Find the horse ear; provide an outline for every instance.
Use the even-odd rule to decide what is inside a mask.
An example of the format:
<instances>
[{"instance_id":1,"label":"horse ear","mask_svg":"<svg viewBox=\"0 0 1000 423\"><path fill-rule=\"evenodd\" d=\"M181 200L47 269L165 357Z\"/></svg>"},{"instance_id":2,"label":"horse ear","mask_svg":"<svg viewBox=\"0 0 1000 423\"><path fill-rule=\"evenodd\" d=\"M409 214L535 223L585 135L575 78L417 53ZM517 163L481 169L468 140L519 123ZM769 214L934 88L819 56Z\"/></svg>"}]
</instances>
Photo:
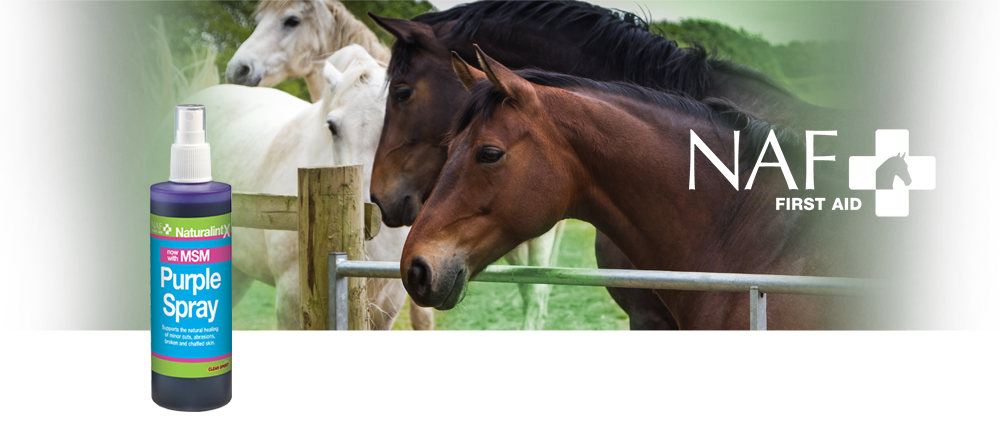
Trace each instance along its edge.
<instances>
[{"instance_id":1,"label":"horse ear","mask_svg":"<svg viewBox=\"0 0 1000 423\"><path fill-rule=\"evenodd\" d=\"M324 79L327 85L323 93L323 99L322 99L324 114L330 109L334 95L343 78L343 73L332 64L329 62L325 62L323 73Z\"/></svg>"},{"instance_id":2,"label":"horse ear","mask_svg":"<svg viewBox=\"0 0 1000 423\"><path fill-rule=\"evenodd\" d=\"M486 76L498 90L506 95L510 98L525 104L530 103L532 99L536 98L536 93L531 83L517 75L512 71L493 59L486 55L478 45L474 44L477 56Z\"/></svg>"},{"instance_id":3,"label":"horse ear","mask_svg":"<svg viewBox=\"0 0 1000 423\"><path fill-rule=\"evenodd\" d=\"M417 38L425 32L430 30L430 26L426 24L403 19L384 17L379 16L369 11L367 14L376 24L390 34L394 36L397 40L410 45L419 39Z\"/></svg>"},{"instance_id":4,"label":"horse ear","mask_svg":"<svg viewBox=\"0 0 1000 423\"><path fill-rule=\"evenodd\" d=\"M452 51L452 61L453 67L458 77L468 91L471 93L471 88L474 83L480 80L487 78L485 73L472 67L459 56L456 52Z\"/></svg>"},{"instance_id":5,"label":"horse ear","mask_svg":"<svg viewBox=\"0 0 1000 423\"><path fill-rule=\"evenodd\" d=\"M323 75L327 82L335 85L340 80L342 76L342 72L334 65L328 61L324 61Z\"/></svg>"}]
</instances>

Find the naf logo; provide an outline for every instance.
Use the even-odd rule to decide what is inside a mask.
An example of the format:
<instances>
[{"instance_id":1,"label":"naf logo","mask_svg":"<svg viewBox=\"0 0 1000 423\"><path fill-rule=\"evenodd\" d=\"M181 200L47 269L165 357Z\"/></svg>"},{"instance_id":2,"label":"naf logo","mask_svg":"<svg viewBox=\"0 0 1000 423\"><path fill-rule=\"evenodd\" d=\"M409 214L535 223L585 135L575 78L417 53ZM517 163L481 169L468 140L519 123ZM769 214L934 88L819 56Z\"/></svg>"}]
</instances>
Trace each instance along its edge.
<instances>
[{"instance_id":1,"label":"naf logo","mask_svg":"<svg viewBox=\"0 0 1000 423\"><path fill-rule=\"evenodd\" d=\"M936 180L936 164L934 156L910 156L908 130L880 130L876 130L876 156L853 156L849 158L849 187L853 190L876 190L875 216L887 216L904 217L909 215L909 190L934 190ZM689 190L695 190L695 161L696 151L700 151L730 183L734 189L739 190L739 131L734 131L734 145L733 170L729 169L691 129L689 184ZM825 210L836 211L858 211L863 207L859 198L835 198L831 201L823 197L793 198L780 197L775 199L775 211L821 211ZM750 190L761 167L779 167L790 191L798 189L773 130L769 134L744 189ZM829 138L837 136L837 131L807 131L805 139L806 190L815 190L816 161L836 161L836 156L815 156L817 136ZM770 149L775 155L777 162L763 162L765 154Z\"/></svg>"},{"instance_id":2,"label":"naf logo","mask_svg":"<svg viewBox=\"0 0 1000 423\"><path fill-rule=\"evenodd\" d=\"M876 156L853 156L849 158L849 187L853 190L875 190L876 198L875 211L877 217L904 217L909 215L909 191L914 190L934 190L936 182L936 161L934 156L910 156L908 130L877 130L876 135Z\"/></svg>"}]
</instances>

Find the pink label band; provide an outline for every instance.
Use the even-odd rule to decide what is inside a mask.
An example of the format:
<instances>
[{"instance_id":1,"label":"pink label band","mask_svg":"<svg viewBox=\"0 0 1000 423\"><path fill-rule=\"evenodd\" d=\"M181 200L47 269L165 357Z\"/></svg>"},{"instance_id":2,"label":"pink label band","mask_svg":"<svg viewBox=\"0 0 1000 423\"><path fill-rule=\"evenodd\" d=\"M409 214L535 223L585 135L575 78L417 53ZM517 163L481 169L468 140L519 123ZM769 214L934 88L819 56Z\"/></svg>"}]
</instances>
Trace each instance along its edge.
<instances>
[{"instance_id":1,"label":"pink label band","mask_svg":"<svg viewBox=\"0 0 1000 423\"><path fill-rule=\"evenodd\" d=\"M220 239L232 237L229 235L222 235L203 237L186 237L188 238L180 237L175 237L158 235L150 233L150 237L152 238L164 240L194 241L199 241Z\"/></svg>"},{"instance_id":2,"label":"pink label band","mask_svg":"<svg viewBox=\"0 0 1000 423\"><path fill-rule=\"evenodd\" d=\"M198 359L189 359L169 357L165 356L152 352L152 356L163 360L176 362L189 363L196 363L217 361L231 357L233 353L226 354L221 356L208 358Z\"/></svg>"},{"instance_id":3,"label":"pink label band","mask_svg":"<svg viewBox=\"0 0 1000 423\"><path fill-rule=\"evenodd\" d=\"M214 263L230 261L232 257L231 251L232 245L228 245L219 247L198 249L181 249L160 247L160 263L183 264L197 264Z\"/></svg>"}]
</instances>

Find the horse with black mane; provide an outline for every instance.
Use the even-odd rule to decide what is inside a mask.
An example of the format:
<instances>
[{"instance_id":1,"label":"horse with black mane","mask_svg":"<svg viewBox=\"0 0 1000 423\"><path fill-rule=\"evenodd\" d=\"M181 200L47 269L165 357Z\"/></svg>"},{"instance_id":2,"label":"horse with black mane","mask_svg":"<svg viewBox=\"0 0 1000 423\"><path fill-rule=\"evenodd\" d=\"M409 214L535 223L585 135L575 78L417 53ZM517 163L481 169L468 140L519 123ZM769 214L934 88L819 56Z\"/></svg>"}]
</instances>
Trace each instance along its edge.
<instances>
[{"instance_id":1,"label":"horse with black mane","mask_svg":"<svg viewBox=\"0 0 1000 423\"><path fill-rule=\"evenodd\" d=\"M580 2L552 1L480 2L419 16L410 21L370 15L374 21L396 38L390 62L386 116L373 169L372 198L380 207L387 226L412 225L435 185L448 154L442 143L450 124L468 94L451 69L450 52L455 50L466 59L475 58L471 45L478 42L486 52L514 69L532 68L590 78L599 81L624 81L697 99L724 97L749 114L797 132L804 128L819 129L835 111L805 103L761 73L727 61L713 59L702 47L680 48L674 41L649 32L649 25L632 13L621 13ZM677 329L671 315L651 291L608 288L612 296L629 316L632 329ZM611 241L598 232L595 246L600 268L632 268L630 263Z\"/></svg>"},{"instance_id":2,"label":"horse with black mane","mask_svg":"<svg viewBox=\"0 0 1000 423\"><path fill-rule=\"evenodd\" d=\"M452 308L463 298L468 280L515 245L545 231L562 218L576 218L590 222L613 240L639 269L801 275L827 275L831 270L827 255L813 240L823 229L805 213L774 213L773 198L785 196L791 187L782 172L757 172L764 151L799 150L800 142L786 132L743 113L725 101L697 101L620 82L598 82L577 77L532 70L515 73L478 50L482 72L470 67L456 54L453 59L454 70L471 93L450 133L446 163L433 193L413 225L404 249L401 269L408 292L417 303L442 309ZM745 293L656 290L681 329L741 329L749 324L749 300ZM772 295L768 302L768 327L776 329L839 328L849 324L834 306L839 300L816 296ZM718 157L735 157L739 148L746 164L738 172L738 183L732 183L703 158L694 168L698 189L688 189L689 144L695 135ZM746 184L754 189L732 189Z\"/></svg>"}]
</instances>

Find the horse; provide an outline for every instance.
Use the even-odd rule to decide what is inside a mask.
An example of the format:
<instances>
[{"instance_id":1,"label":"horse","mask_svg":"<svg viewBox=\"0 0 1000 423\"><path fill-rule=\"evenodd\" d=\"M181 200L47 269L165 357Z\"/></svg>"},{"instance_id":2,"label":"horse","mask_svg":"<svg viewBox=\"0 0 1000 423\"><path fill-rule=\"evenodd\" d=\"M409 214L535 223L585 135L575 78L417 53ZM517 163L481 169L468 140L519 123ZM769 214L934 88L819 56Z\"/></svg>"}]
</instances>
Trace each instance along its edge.
<instances>
[{"instance_id":1,"label":"horse","mask_svg":"<svg viewBox=\"0 0 1000 423\"><path fill-rule=\"evenodd\" d=\"M507 262L515 265L548 266L555 263L554 259L558 252L565 223L561 221L549 231L510 250L504 257ZM548 285L517 284L522 300L522 310L524 317L521 328L525 330L538 330L543 329L547 313L547 305L552 287ZM379 152L383 149L383 142L389 134L399 133L401 126L409 124L417 127L429 125L433 127L443 121L447 121L454 108L447 104L437 104L432 102L419 105L413 107L427 107L424 112L436 114L435 118L425 122L409 121L401 125L398 109L387 112L379 145ZM427 163L434 163L437 155L437 147L425 148L426 146L440 143L443 138L439 135L419 138L421 143L405 143L396 147L396 155L406 157L409 164L420 166L425 159L430 159ZM409 179L412 175L407 171L414 166L408 165L387 167L383 164L381 176L387 171L394 174L395 180L429 189L437 175L423 172L415 179ZM383 222L391 227L400 227L412 221L403 222L399 220L400 214L386 208L375 193L380 190L372 190L372 201L379 206L383 213ZM419 210L420 198L415 197L404 203L404 208L409 204L418 204L411 208L407 216L415 215ZM390 87L396 87L393 91L398 98L399 94L398 82L390 81ZM387 108L395 107L396 102L387 99ZM374 168L379 168L379 159L377 155ZM381 24L385 29L391 27ZM429 151L430 155L423 154ZM433 85L426 88L432 89Z\"/></svg>"},{"instance_id":2,"label":"horse","mask_svg":"<svg viewBox=\"0 0 1000 423\"><path fill-rule=\"evenodd\" d=\"M879 166L876 171L876 189L885 189L889 190L893 189L894 182L897 176L900 178L904 185L909 186L912 181L908 169L908 165L905 160L905 153L900 153L899 155L890 157Z\"/></svg>"},{"instance_id":3,"label":"horse","mask_svg":"<svg viewBox=\"0 0 1000 423\"><path fill-rule=\"evenodd\" d=\"M471 43L479 43L486 52L514 69L531 67L605 81L626 81L659 90L681 93L696 98L725 98L756 117L798 131L823 128L843 119L841 111L815 106L801 100L762 73L724 60L713 59L702 47L679 48L676 42L650 32L648 24L632 13L618 12L580 2L553 1L499 2L474 3L416 17L409 21L368 15L396 39L390 64L390 102L373 174L374 199L382 207L384 221L391 226L412 223L436 181L447 154L441 142L452 117L468 95L452 73L449 51L456 51L465 58L474 58ZM676 322L650 290L608 288L610 295L629 316L631 329L676 329ZM607 237L597 230L595 253L600 268L633 268L627 259Z\"/></svg>"},{"instance_id":4,"label":"horse","mask_svg":"<svg viewBox=\"0 0 1000 423\"><path fill-rule=\"evenodd\" d=\"M482 72L467 65L456 53L452 61L456 74L471 93L448 136L448 157L436 187L412 227L404 248L401 269L407 291L418 304L449 310L463 299L469 279L517 244L545 232L560 219L576 218L590 222L614 241L638 269L805 275L824 275L832 270L826 256L813 240L823 226L800 212L774 213L774 198L787 194L785 164L780 171L757 172L765 152L801 151L800 143L787 132L750 116L723 100L698 101L621 82L600 82L578 77L535 70L513 72L476 48ZM656 290L656 294L669 309L680 329L737 329L749 326L749 299L745 293ZM825 296L773 295L768 299L769 329L807 329L837 327L842 324ZM694 136L717 157L744 156L744 168L732 170L735 181L712 166L705 154L694 160ZM751 173L748 165L755 157L758 164ZM753 189L739 190L741 180Z\"/></svg>"},{"instance_id":5,"label":"horse","mask_svg":"<svg viewBox=\"0 0 1000 423\"><path fill-rule=\"evenodd\" d=\"M369 15L380 26L396 38L389 67L390 74L389 89L392 94L387 105L386 119L374 165L372 200L381 207L384 222L391 227L412 224L437 179L446 156L442 141L450 122L467 94L451 70L449 52L468 40L468 35L458 29L469 19L481 19L479 12L485 7L489 15L510 15L502 24L513 27L537 20L533 13L536 7L521 8L533 2L504 5L490 2L457 7L441 14L426 14L409 21ZM676 329L676 322L651 290L608 288L609 293L628 315L631 329ZM605 21L603 32L615 36L642 30L634 22L630 23L618 18L614 12L585 4L565 3L551 3L561 10L577 13L581 10ZM595 248L598 265L603 268L633 268L628 261L607 238L598 232ZM587 68L577 68L570 62L576 59L561 52L536 59L545 67L557 67L580 75L589 76L595 72ZM529 262L508 257L509 263L545 266L546 258L528 254ZM531 289L521 289L525 304L539 304L545 300L531 297ZM533 54L515 43L497 45L518 49L511 55ZM657 54L673 45L647 32L648 37L665 45ZM531 40L534 46L550 42L548 37L537 37ZM607 54L608 48L591 48L590 54ZM519 31L511 31L506 37L527 36ZM525 257L524 247L513 253ZM535 252L544 253L546 248L531 248ZM533 65L521 61L519 67Z\"/></svg>"},{"instance_id":6,"label":"horse","mask_svg":"<svg viewBox=\"0 0 1000 423\"><path fill-rule=\"evenodd\" d=\"M385 93L381 86L386 70L361 47L354 45L339 50L330 59L346 64L342 72L329 63L325 65L326 90L322 102L311 104L281 91L268 88L251 88L233 85L222 85L203 90L184 102L206 105L211 131L214 177L231 183L236 191L291 195L297 194L297 167L364 164L367 186L376 142L380 132ZM278 329L299 328L298 235L290 231L269 231L246 228L234 228L234 236L241 241L234 244L233 259L234 304L240 299L255 279L276 287L276 314ZM372 317L369 327L373 329L390 329L406 298L405 291L398 280L369 279L367 283ZM382 228L378 237L365 243L365 254L373 260L398 260L407 232L405 228ZM414 328L429 328L433 323L423 318L426 312L414 317Z\"/></svg>"},{"instance_id":7,"label":"horse","mask_svg":"<svg viewBox=\"0 0 1000 423\"><path fill-rule=\"evenodd\" d=\"M249 86L272 86L288 78L304 77L312 102L318 102L324 93L323 60L325 56L346 46L356 44L365 48L371 56L382 63L388 63L390 53L373 32L357 19L338 1L329 0L296 1L282 0L262 0L255 10L257 26L249 38L241 45L227 65L226 82Z\"/></svg>"}]
</instances>

